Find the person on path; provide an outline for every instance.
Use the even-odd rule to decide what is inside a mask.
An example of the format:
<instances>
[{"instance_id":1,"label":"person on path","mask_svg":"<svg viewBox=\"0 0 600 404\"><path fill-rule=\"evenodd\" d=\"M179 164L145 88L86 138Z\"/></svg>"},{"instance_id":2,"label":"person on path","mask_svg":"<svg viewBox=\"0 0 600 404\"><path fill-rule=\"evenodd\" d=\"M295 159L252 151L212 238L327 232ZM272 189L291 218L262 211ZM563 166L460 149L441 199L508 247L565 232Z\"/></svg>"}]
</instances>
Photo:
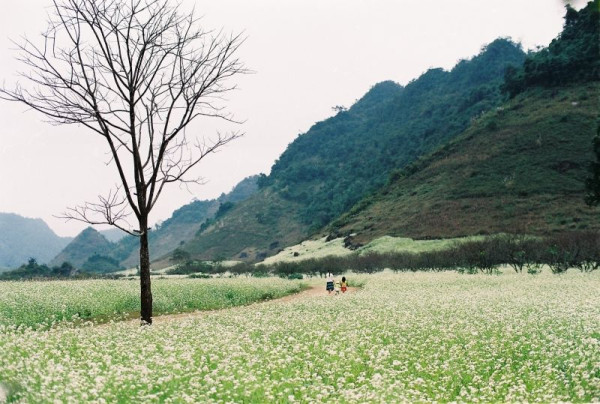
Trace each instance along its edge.
<instances>
[{"instance_id":1,"label":"person on path","mask_svg":"<svg viewBox=\"0 0 600 404\"><path fill-rule=\"evenodd\" d=\"M342 293L345 293L347 290L348 285L347 282L346 277L344 276L341 281L341 289Z\"/></svg>"},{"instance_id":2,"label":"person on path","mask_svg":"<svg viewBox=\"0 0 600 404\"><path fill-rule=\"evenodd\" d=\"M328 294L331 294L334 290L334 277L332 273L330 271L327 275L326 284L326 289L328 292Z\"/></svg>"}]
</instances>

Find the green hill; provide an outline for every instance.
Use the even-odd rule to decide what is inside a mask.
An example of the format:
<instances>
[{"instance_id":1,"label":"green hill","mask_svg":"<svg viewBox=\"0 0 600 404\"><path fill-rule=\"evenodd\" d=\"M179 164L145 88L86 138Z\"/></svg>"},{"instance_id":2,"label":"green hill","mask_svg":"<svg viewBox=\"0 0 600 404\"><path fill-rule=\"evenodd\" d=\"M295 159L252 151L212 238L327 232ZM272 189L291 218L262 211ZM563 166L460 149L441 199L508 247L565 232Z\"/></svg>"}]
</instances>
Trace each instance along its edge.
<instances>
[{"instance_id":1,"label":"green hill","mask_svg":"<svg viewBox=\"0 0 600 404\"><path fill-rule=\"evenodd\" d=\"M462 60L450 71L431 69L417 79L403 87L391 82L379 83L348 110L315 125L305 134L298 137L284 152L272 168L271 174L260 182L264 186L269 185L286 199L301 203L300 219L314 229L320 228L348 209L365 195L385 184L391 170L408 164L418 156L431 151L467 128L471 119L499 104L502 99L499 88L507 66L521 66L525 56L518 45L506 39L498 39L483 48L480 54L469 60Z\"/></svg>"},{"instance_id":2,"label":"green hill","mask_svg":"<svg viewBox=\"0 0 600 404\"><path fill-rule=\"evenodd\" d=\"M196 258L214 260L229 258L248 260L259 260L276 253L282 248L296 243L308 235L308 226L300 221L298 215L301 205L296 202L283 199L280 194L268 188L259 192L222 215L217 215L208 226L199 231L196 237L184 244L183 248Z\"/></svg>"},{"instance_id":3,"label":"green hill","mask_svg":"<svg viewBox=\"0 0 600 404\"><path fill-rule=\"evenodd\" d=\"M483 48L481 53L469 60L463 60L450 71L432 69L404 87L389 81L377 84L354 105L330 118L316 124L290 144L274 165L269 176L261 176L259 183L260 191L247 201L240 204L202 230L196 237L185 244L184 248L197 258L210 259L221 257L232 257L256 260L275 253L282 247L299 242L350 208L363 197L384 185L393 169L407 165L420 155L431 151L464 131L472 119L500 104L503 98L500 88L506 66L521 65L525 56L519 46L507 39L498 39Z\"/></svg>"},{"instance_id":4,"label":"green hill","mask_svg":"<svg viewBox=\"0 0 600 404\"><path fill-rule=\"evenodd\" d=\"M155 260L175 249L187 240L191 239L198 231L201 225L208 219L212 218L223 204L235 204L246 199L257 191L257 176L251 176L239 182L230 192L212 200L196 200L174 211L171 217L155 227L150 233L149 240L150 244L151 258ZM126 235L114 243L108 241L101 232L89 228L84 231L56 257L51 261L54 266L66 261L71 263L78 268L93 272L107 272L118 269L122 266L131 267L136 266L139 260L138 254L139 242L137 237Z\"/></svg>"},{"instance_id":5,"label":"green hill","mask_svg":"<svg viewBox=\"0 0 600 404\"><path fill-rule=\"evenodd\" d=\"M42 219L32 219L9 213L0 213L0 267L5 269L14 268L26 262L31 258L35 258L39 263L47 263L72 240L68 237L60 237L55 234Z\"/></svg>"},{"instance_id":6,"label":"green hill","mask_svg":"<svg viewBox=\"0 0 600 404\"><path fill-rule=\"evenodd\" d=\"M113 252L114 244L110 242L99 232L91 227L88 227L76 236L49 264L53 266L60 265L64 262L68 262L77 268L82 268L89 258L95 255L107 257Z\"/></svg>"},{"instance_id":7,"label":"green hill","mask_svg":"<svg viewBox=\"0 0 600 404\"><path fill-rule=\"evenodd\" d=\"M568 6L563 31L548 47L528 55L522 67L507 69L503 88L511 98L509 102L475 120L466 132L438 150L392 176L389 184L374 195L363 200L331 226L333 233L349 234L357 233L355 243L362 243L381 235L391 235L432 238L503 232L547 233L560 230L599 229L598 212L584 205L585 182L593 155L591 147L599 113L600 75L599 41L600 35L600 1L595 0L579 11Z\"/></svg>"},{"instance_id":8,"label":"green hill","mask_svg":"<svg viewBox=\"0 0 600 404\"><path fill-rule=\"evenodd\" d=\"M364 200L335 222L331 229L333 233L347 234L356 233L355 242L361 244L383 235L402 236L417 238L439 238L503 232L526 232L532 234L541 234L559 230L588 229L600 229L599 212L584 205L584 183L587 176L587 167L592 157L591 143L595 130L600 85L592 83L549 89L533 89L524 92L496 110L481 117L463 134L445 146L404 170L396 173L389 184L371 197Z\"/></svg>"},{"instance_id":9,"label":"green hill","mask_svg":"<svg viewBox=\"0 0 600 404\"><path fill-rule=\"evenodd\" d=\"M151 259L155 260L167 254L194 237L204 222L214 216L222 205L227 204L227 206L234 205L256 193L258 176L251 176L242 180L227 194L223 193L217 199L207 200L196 200L174 211L171 217L157 226L150 232L149 240ZM139 261L139 242L137 238L129 236L118 243L116 253L112 255L128 267L136 266Z\"/></svg>"}]
</instances>

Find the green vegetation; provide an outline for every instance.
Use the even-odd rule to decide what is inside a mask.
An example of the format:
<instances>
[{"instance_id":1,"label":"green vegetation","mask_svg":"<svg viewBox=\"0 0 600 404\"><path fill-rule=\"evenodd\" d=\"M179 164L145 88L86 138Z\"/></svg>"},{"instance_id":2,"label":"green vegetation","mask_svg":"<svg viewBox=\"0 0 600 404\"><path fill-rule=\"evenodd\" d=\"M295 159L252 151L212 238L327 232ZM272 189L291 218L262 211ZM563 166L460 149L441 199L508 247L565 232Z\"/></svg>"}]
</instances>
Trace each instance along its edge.
<instances>
[{"instance_id":1,"label":"green vegetation","mask_svg":"<svg viewBox=\"0 0 600 404\"><path fill-rule=\"evenodd\" d=\"M92 227L88 227L73 239L50 263L52 265L58 265L63 262L69 262L77 268L81 268L87 262L90 257L97 255L108 257L114 254L115 244L110 242L99 232Z\"/></svg>"},{"instance_id":2,"label":"green vegetation","mask_svg":"<svg viewBox=\"0 0 600 404\"><path fill-rule=\"evenodd\" d=\"M189 260L184 262L183 262L166 271L166 274L173 275L182 275L202 273L212 273L216 266L204 261L195 261Z\"/></svg>"},{"instance_id":3,"label":"green vegetation","mask_svg":"<svg viewBox=\"0 0 600 404\"><path fill-rule=\"evenodd\" d=\"M149 241L152 260L156 259L172 251L194 236L203 222L217 213L221 204L226 206L246 199L257 191L257 176L250 176L241 181L227 194L223 194L216 199L204 201L196 200L174 211L171 217L158 225L149 234ZM98 232L90 228L85 230L52 261L53 265L65 261L71 262L77 267L82 267L85 263L95 255L106 257L100 262L85 264L90 270L103 272L110 269L117 270L124 266L132 267L138 264L139 258L139 240L133 236L122 237L117 243L110 243ZM98 268L94 270L93 264L101 264ZM108 259L115 260L116 264L110 263Z\"/></svg>"},{"instance_id":4,"label":"green vegetation","mask_svg":"<svg viewBox=\"0 0 600 404\"><path fill-rule=\"evenodd\" d=\"M257 191L257 182L258 176L250 176L241 181L227 194L221 194L218 199L206 200L196 200L174 211L171 217L154 228L149 234L149 241L152 260L156 259L169 253L187 241L192 239L204 222L211 219L219 210L222 205L228 206L248 198ZM128 237L118 244L118 253L113 256L125 264L132 266L137 264L139 259L137 237Z\"/></svg>"},{"instance_id":5,"label":"green vegetation","mask_svg":"<svg viewBox=\"0 0 600 404\"><path fill-rule=\"evenodd\" d=\"M172 402L594 402L600 393L598 366L600 362L600 309L597 292L600 288L600 271L591 274L569 273L560 276L505 273L500 276L462 275L453 272L362 275L365 285L359 292L337 296L311 296L284 303L277 301L162 322L144 328L133 322L120 322L98 327L57 327L44 332L0 326L0 380L7 390L8 402ZM88 291L91 284L55 283L6 285L14 298L36 303L43 295L36 287L59 288L51 293L59 308L66 289L83 301L90 300L76 291ZM156 281L159 302L168 285L173 298L184 300L191 296L202 296L210 291L189 290L213 282L205 280ZM254 289L253 285L287 285L283 279L221 280L223 288L232 285ZM109 284L98 305L111 305L110 296L119 298L128 281ZM351 275L349 282L353 285L358 276ZM82 307L94 307L93 299Z\"/></svg>"},{"instance_id":6,"label":"green vegetation","mask_svg":"<svg viewBox=\"0 0 600 404\"><path fill-rule=\"evenodd\" d=\"M105 322L111 320L139 317L139 285L131 280L76 280L45 282L0 282L0 337L3 327L30 327L36 329L45 329L58 322L88 320ZM253 281L220 279L204 280L182 279L154 279L153 283L154 291L154 310L156 314L179 313L201 310L212 310L248 304L256 301L272 299L301 291L305 285L301 283L275 279ZM5 380L0 372L0 380Z\"/></svg>"},{"instance_id":7,"label":"green vegetation","mask_svg":"<svg viewBox=\"0 0 600 404\"><path fill-rule=\"evenodd\" d=\"M260 263L268 266L282 262L297 262L312 259L316 259L334 256L345 256L353 254L355 252L360 255L375 253L381 254L392 253L416 253L447 249L452 247L457 244L468 241L479 241L484 239L484 236L473 236L460 238L421 240L416 240L409 238L385 236L375 239L363 246L354 245L353 236L348 236L344 238L334 238L326 237L316 240L306 240L299 244L288 247L277 254L265 259Z\"/></svg>"},{"instance_id":8,"label":"green vegetation","mask_svg":"<svg viewBox=\"0 0 600 404\"><path fill-rule=\"evenodd\" d=\"M600 114L597 123L597 131L593 141L593 149L595 156L595 160L590 165L590 176L586 180L586 203L592 206L596 206L600 204Z\"/></svg>"},{"instance_id":9,"label":"green vegetation","mask_svg":"<svg viewBox=\"0 0 600 404\"><path fill-rule=\"evenodd\" d=\"M510 65L520 66L525 56L517 45L506 39L498 39L483 48L479 55L470 60L463 60L449 72L439 69L431 69L404 88L392 82L385 82L375 85L365 96L349 109L313 126L307 133L300 136L289 146L272 168L271 174L261 180L260 186L272 185L283 197L301 203L300 219L315 229L320 228L349 208L367 193L385 184L391 170L408 164L417 156L428 152L465 130L473 118L499 104L502 99L499 89L505 68Z\"/></svg>"},{"instance_id":10,"label":"green vegetation","mask_svg":"<svg viewBox=\"0 0 600 404\"><path fill-rule=\"evenodd\" d=\"M195 238L182 247L196 258L209 260L219 255L236 259L259 260L278 252L280 248L298 243L349 208L362 197L385 184L392 170L412 162L416 156L430 151L462 132L472 120L501 103L503 98L499 89L506 66L521 64L525 56L519 46L506 39L498 39L483 48L481 53L470 60L463 60L449 72L439 69L432 69L404 87L390 81L377 84L352 107L316 124L306 133L299 136L286 150L274 165L269 176L261 176L258 181L260 190L256 195L235 206L219 220L209 221Z\"/></svg>"},{"instance_id":11,"label":"green vegetation","mask_svg":"<svg viewBox=\"0 0 600 404\"><path fill-rule=\"evenodd\" d=\"M35 258L30 258L27 263L22 265L18 269L0 272L0 280L19 280L42 279L61 279L73 277L86 277L86 274L78 272L70 263L66 262L59 266L55 266L51 268L44 264L38 264Z\"/></svg>"},{"instance_id":12,"label":"green vegetation","mask_svg":"<svg viewBox=\"0 0 600 404\"><path fill-rule=\"evenodd\" d=\"M519 273L538 274L543 266L548 267L552 273L561 274L572 268L576 268L583 272L592 272L600 267L600 232L566 232L548 237L536 237L504 234L490 237L474 237L444 241L427 245L421 245L417 248L378 252L373 249L360 249L355 252L342 255L331 255L292 261L288 260L273 261L269 260L255 266L243 263L225 268L209 268L209 273L217 273L226 270L236 275L258 273L286 278L300 274L311 276L322 276L329 272L340 274L350 270L356 273L373 273L389 269L396 271L442 271L455 270L461 273L476 273L497 274L501 266L509 266Z\"/></svg>"},{"instance_id":13,"label":"green vegetation","mask_svg":"<svg viewBox=\"0 0 600 404\"><path fill-rule=\"evenodd\" d=\"M552 41L548 47L527 56L522 68L512 67L507 69L503 89L512 97L528 88L536 86L549 87L563 86L570 83L579 83L600 80L600 0L593 0L578 12L567 3L564 27L561 35Z\"/></svg>"},{"instance_id":14,"label":"green vegetation","mask_svg":"<svg viewBox=\"0 0 600 404\"><path fill-rule=\"evenodd\" d=\"M237 260L258 261L276 253L284 246L295 244L305 238L309 228L299 220L297 214L301 207L298 203L284 199L279 193L273 192L270 188L266 188L244 201L233 206L224 216L214 220L196 237L181 247L186 251L190 253L193 258L204 260L216 260L223 257L231 258Z\"/></svg>"},{"instance_id":15,"label":"green vegetation","mask_svg":"<svg viewBox=\"0 0 600 404\"><path fill-rule=\"evenodd\" d=\"M358 233L355 243L365 244L374 239L385 235L419 238L445 238L479 234L514 233L544 234L555 231L574 230L591 230L600 228L597 213L583 204L587 167L593 156L590 145L596 130L597 100L589 95L599 93L600 84L588 83L552 89L537 88L523 92L499 108L478 118L467 131L441 148L393 175L388 184L375 194L362 201L335 222L329 230L336 236ZM490 129L490 122L495 122L497 129Z\"/></svg>"},{"instance_id":16,"label":"green vegetation","mask_svg":"<svg viewBox=\"0 0 600 404\"><path fill-rule=\"evenodd\" d=\"M121 266L117 260L108 256L96 254L91 256L82 264L81 269L89 272L102 273L106 273L126 269L122 266Z\"/></svg>"}]
</instances>

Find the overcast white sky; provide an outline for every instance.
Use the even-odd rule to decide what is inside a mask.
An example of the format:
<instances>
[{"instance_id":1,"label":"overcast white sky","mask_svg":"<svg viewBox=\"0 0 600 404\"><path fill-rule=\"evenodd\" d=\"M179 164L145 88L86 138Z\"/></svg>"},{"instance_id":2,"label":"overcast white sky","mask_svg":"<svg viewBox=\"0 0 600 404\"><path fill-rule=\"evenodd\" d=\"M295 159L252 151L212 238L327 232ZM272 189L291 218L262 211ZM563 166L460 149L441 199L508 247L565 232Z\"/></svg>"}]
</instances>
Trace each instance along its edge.
<instances>
[{"instance_id":1,"label":"overcast white sky","mask_svg":"<svg viewBox=\"0 0 600 404\"><path fill-rule=\"evenodd\" d=\"M244 177L262 172L267 173L275 160L298 134L307 131L311 125L332 115L331 107L338 104L349 106L375 83L388 79L405 84L431 67L451 68L459 59L474 56L483 45L501 36L509 36L522 43L525 49L547 44L561 31L564 2L559 0L198 0L184 0L182 7L188 11L194 4L207 28L221 28L233 32L244 31L248 39L238 54L247 66L257 73L238 79L239 90L229 95L228 110L246 122L238 127L214 122L201 122L193 128L208 136L217 128L243 130L245 136L205 160L195 173L204 177L208 183L187 190L174 186L162 196L151 217L153 222L168 218L174 210L195 198L210 199L228 191ZM114 167L104 165L108 161L103 140L82 128L47 125L42 116L19 105L0 101L0 212L13 212L24 216L44 219L57 234L74 236L84 228L85 224L54 218L68 207L87 201L95 201L97 195L105 193L118 181ZM51 0L23 0L18 2L3 1L0 17L0 79L8 84L14 83L19 69L10 40L25 34L35 40L46 26L46 12ZM575 8L583 6L586 1L574 1Z\"/></svg>"}]
</instances>

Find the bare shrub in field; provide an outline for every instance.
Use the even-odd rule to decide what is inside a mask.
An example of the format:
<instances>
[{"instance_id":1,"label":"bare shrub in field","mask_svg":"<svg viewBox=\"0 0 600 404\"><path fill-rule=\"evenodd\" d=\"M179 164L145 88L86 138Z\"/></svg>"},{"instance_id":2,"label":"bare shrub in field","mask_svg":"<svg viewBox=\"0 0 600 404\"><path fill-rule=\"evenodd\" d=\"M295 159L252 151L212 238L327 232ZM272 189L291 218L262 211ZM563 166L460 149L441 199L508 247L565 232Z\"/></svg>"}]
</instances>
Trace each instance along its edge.
<instances>
[{"instance_id":1,"label":"bare shrub in field","mask_svg":"<svg viewBox=\"0 0 600 404\"><path fill-rule=\"evenodd\" d=\"M574 262L574 266L581 270L583 272L590 272L599 268L600 264L600 233L591 231L585 232L577 232L572 235L572 239L578 246L578 253L579 251L578 259Z\"/></svg>"},{"instance_id":2,"label":"bare shrub in field","mask_svg":"<svg viewBox=\"0 0 600 404\"><path fill-rule=\"evenodd\" d=\"M229 271L234 274L242 274L246 271L275 275L286 278L298 273L311 276L323 276L328 273L340 274L349 270L361 273L375 273L387 268L395 272L410 271L441 271L456 270L461 273L478 274L497 274L499 265L508 265L517 273L538 274L544 265L548 265L553 273L563 273L569 268L577 268L584 272L590 272L600 267L600 235L596 232L569 232L545 238L508 234L451 244L450 248L415 253L411 252L394 252L384 253L370 252L366 254L355 253L344 256L328 256L300 261L282 261L274 264L248 265L229 267Z\"/></svg>"},{"instance_id":3,"label":"bare shrub in field","mask_svg":"<svg viewBox=\"0 0 600 404\"><path fill-rule=\"evenodd\" d=\"M369 253L364 255L358 255L354 256L354 259L352 269L357 272L368 273L374 273L382 271L386 266L386 257L384 254Z\"/></svg>"},{"instance_id":4,"label":"bare shrub in field","mask_svg":"<svg viewBox=\"0 0 600 404\"><path fill-rule=\"evenodd\" d=\"M467 242L457 246L454 250L457 256L457 262L464 271L468 273L476 273L480 271L487 274L495 273L497 266L503 263L502 254L503 253L502 242L497 238L491 238L483 241L477 241Z\"/></svg>"},{"instance_id":5,"label":"bare shrub in field","mask_svg":"<svg viewBox=\"0 0 600 404\"><path fill-rule=\"evenodd\" d=\"M577 268L584 272L590 272L598 268L600 261L600 254L598 250L600 246L600 235L596 232L565 232L553 236L547 239L546 242L543 260L550 268L553 273L558 274L566 272L570 268Z\"/></svg>"},{"instance_id":6,"label":"bare shrub in field","mask_svg":"<svg viewBox=\"0 0 600 404\"><path fill-rule=\"evenodd\" d=\"M501 236L500 240L503 244L503 251L506 262L516 273L522 273L524 268L529 273L537 273L541 265L541 252L543 249L543 241L521 234L509 234Z\"/></svg>"}]
</instances>

